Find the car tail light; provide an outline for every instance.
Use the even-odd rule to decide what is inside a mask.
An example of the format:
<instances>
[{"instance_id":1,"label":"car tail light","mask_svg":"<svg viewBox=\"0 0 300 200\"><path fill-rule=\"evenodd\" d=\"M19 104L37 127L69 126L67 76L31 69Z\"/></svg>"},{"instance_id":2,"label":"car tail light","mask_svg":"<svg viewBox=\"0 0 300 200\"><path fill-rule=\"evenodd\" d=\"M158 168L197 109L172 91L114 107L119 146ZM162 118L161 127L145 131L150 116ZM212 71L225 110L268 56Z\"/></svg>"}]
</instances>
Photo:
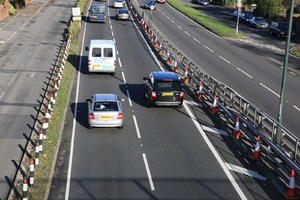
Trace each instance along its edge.
<instances>
[{"instance_id":1,"label":"car tail light","mask_svg":"<svg viewBox=\"0 0 300 200\"><path fill-rule=\"evenodd\" d=\"M92 65L91 64L91 61L89 59L88 61L88 66Z\"/></svg>"},{"instance_id":2,"label":"car tail light","mask_svg":"<svg viewBox=\"0 0 300 200\"><path fill-rule=\"evenodd\" d=\"M151 92L151 96L152 98L156 98L157 96L156 92Z\"/></svg>"},{"instance_id":3,"label":"car tail light","mask_svg":"<svg viewBox=\"0 0 300 200\"><path fill-rule=\"evenodd\" d=\"M123 119L123 114L119 112L118 115L117 119Z\"/></svg>"},{"instance_id":4,"label":"car tail light","mask_svg":"<svg viewBox=\"0 0 300 200\"><path fill-rule=\"evenodd\" d=\"M117 65L117 61L115 59L114 64L115 68Z\"/></svg>"},{"instance_id":5,"label":"car tail light","mask_svg":"<svg viewBox=\"0 0 300 200\"><path fill-rule=\"evenodd\" d=\"M183 98L184 96L184 92L180 92L180 98Z\"/></svg>"},{"instance_id":6,"label":"car tail light","mask_svg":"<svg viewBox=\"0 0 300 200\"><path fill-rule=\"evenodd\" d=\"M94 113L90 113L89 115L89 119L95 119L95 117Z\"/></svg>"}]
</instances>

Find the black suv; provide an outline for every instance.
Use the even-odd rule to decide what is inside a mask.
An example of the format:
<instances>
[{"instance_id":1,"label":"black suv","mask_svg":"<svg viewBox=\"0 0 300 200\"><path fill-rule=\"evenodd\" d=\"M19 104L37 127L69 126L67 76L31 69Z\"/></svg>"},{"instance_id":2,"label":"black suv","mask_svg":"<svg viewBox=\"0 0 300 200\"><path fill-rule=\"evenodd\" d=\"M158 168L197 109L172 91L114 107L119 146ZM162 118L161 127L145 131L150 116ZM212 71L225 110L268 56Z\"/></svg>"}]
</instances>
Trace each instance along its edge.
<instances>
[{"instance_id":1,"label":"black suv","mask_svg":"<svg viewBox=\"0 0 300 200\"><path fill-rule=\"evenodd\" d=\"M180 107L182 104L184 96L184 92L181 85L181 81L177 74L172 72L151 72L149 76L148 77L144 77L145 91L145 95L148 105L151 106L155 105L176 106Z\"/></svg>"},{"instance_id":2,"label":"black suv","mask_svg":"<svg viewBox=\"0 0 300 200\"><path fill-rule=\"evenodd\" d=\"M288 32L288 23L286 22L282 22L274 21L273 23L272 21L270 25L269 23L269 33L272 35L277 37L278 38L283 38L283 39L287 38ZM292 29L291 38L292 39L296 38L295 37L295 33Z\"/></svg>"}]
</instances>

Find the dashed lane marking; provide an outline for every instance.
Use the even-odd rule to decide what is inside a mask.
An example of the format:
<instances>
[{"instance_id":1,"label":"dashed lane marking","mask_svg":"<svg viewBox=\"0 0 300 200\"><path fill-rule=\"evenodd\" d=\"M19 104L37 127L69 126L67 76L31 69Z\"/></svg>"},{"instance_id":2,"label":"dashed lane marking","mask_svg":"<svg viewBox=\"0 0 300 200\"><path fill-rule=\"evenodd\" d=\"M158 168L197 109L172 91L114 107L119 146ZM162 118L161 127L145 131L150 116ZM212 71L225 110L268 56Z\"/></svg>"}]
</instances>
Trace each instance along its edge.
<instances>
[{"instance_id":1,"label":"dashed lane marking","mask_svg":"<svg viewBox=\"0 0 300 200\"><path fill-rule=\"evenodd\" d=\"M5 93L5 91L1 93L0 96L0 100L1 100Z\"/></svg>"},{"instance_id":2,"label":"dashed lane marking","mask_svg":"<svg viewBox=\"0 0 300 200\"><path fill-rule=\"evenodd\" d=\"M148 178L148 179L150 186L151 190L154 191L155 189L152 178L150 170L146 156L146 154L144 153L142 154L146 170Z\"/></svg>"},{"instance_id":3,"label":"dashed lane marking","mask_svg":"<svg viewBox=\"0 0 300 200\"><path fill-rule=\"evenodd\" d=\"M213 53L215 53L215 51L214 51L207 46L205 44L204 47Z\"/></svg>"},{"instance_id":4,"label":"dashed lane marking","mask_svg":"<svg viewBox=\"0 0 300 200\"><path fill-rule=\"evenodd\" d=\"M175 21L171 19L169 20L173 23L175 23Z\"/></svg>"},{"instance_id":5,"label":"dashed lane marking","mask_svg":"<svg viewBox=\"0 0 300 200\"><path fill-rule=\"evenodd\" d=\"M225 163L226 166L229 170L234 171L239 173L244 174L251 177L265 181L267 180L267 178L259 174L255 171L248 169L240 167L239 166L227 163Z\"/></svg>"},{"instance_id":6,"label":"dashed lane marking","mask_svg":"<svg viewBox=\"0 0 300 200\"><path fill-rule=\"evenodd\" d=\"M224 61L229 64L230 64L232 63L220 55L217 56L222 59Z\"/></svg>"},{"instance_id":7,"label":"dashed lane marking","mask_svg":"<svg viewBox=\"0 0 300 200\"><path fill-rule=\"evenodd\" d=\"M230 136L229 135L226 131L219 129L215 128L202 125L203 130L214 133L226 136Z\"/></svg>"},{"instance_id":8,"label":"dashed lane marking","mask_svg":"<svg viewBox=\"0 0 300 200\"><path fill-rule=\"evenodd\" d=\"M293 105L293 109L294 108L299 111L300 111L300 108L296 107L298 106Z\"/></svg>"},{"instance_id":9,"label":"dashed lane marking","mask_svg":"<svg viewBox=\"0 0 300 200\"><path fill-rule=\"evenodd\" d=\"M138 139L141 139L141 135L140 132L136 118L136 116L135 115L131 116L133 117L134 124L135 126Z\"/></svg>"},{"instance_id":10,"label":"dashed lane marking","mask_svg":"<svg viewBox=\"0 0 300 200\"><path fill-rule=\"evenodd\" d=\"M11 86L16 78L17 77L17 73L15 73L11 79L8 84L8 86Z\"/></svg>"},{"instance_id":11,"label":"dashed lane marking","mask_svg":"<svg viewBox=\"0 0 300 200\"><path fill-rule=\"evenodd\" d=\"M193 37L193 41L194 40L198 43L200 44L201 43L197 38Z\"/></svg>"},{"instance_id":12,"label":"dashed lane marking","mask_svg":"<svg viewBox=\"0 0 300 200\"><path fill-rule=\"evenodd\" d=\"M132 108L132 103L130 95L129 90L126 90L127 95L130 107L131 106Z\"/></svg>"},{"instance_id":13,"label":"dashed lane marking","mask_svg":"<svg viewBox=\"0 0 300 200\"><path fill-rule=\"evenodd\" d=\"M177 25L177 26L180 30L184 30L183 29L181 26Z\"/></svg>"},{"instance_id":14,"label":"dashed lane marking","mask_svg":"<svg viewBox=\"0 0 300 200\"><path fill-rule=\"evenodd\" d=\"M238 70L248 77L252 79L253 77L238 67L235 68Z\"/></svg>"},{"instance_id":15,"label":"dashed lane marking","mask_svg":"<svg viewBox=\"0 0 300 200\"><path fill-rule=\"evenodd\" d=\"M261 83L259 83L259 84L269 91L275 95L279 98L280 98L280 95L275 92L263 84Z\"/></svg>"},{"instance_id":16,"label":"dashed lane marking","mask_svg":"<svg viewBox=\"0 0 300 200\"><path fill-rule=\"evenodd\" d=\"M191 34L186 31L184 31L186 35L187 34L189 36L191 36Z\"/></svg>"},{"instance_id":17,"label":"dashed lane marking","mask_svg":"<svg viewBox=\"0 0 300 200\"><path fill-rule=\"evenodd\" d=\"M126 85L127 83L124 72L122 70L121 74L122 74L123 81Z\"/></svg>"},{"instance_id":18,"label":"dashed lane marking","mask_svg":"<svg viewBox=\"0 0 300 200\"><path fill-rule=\"evenodd\" d=\"M119 61L120 68L122 68L122 64L120 58L118 56L118 63Z\"/></svg>"}]
</instances>

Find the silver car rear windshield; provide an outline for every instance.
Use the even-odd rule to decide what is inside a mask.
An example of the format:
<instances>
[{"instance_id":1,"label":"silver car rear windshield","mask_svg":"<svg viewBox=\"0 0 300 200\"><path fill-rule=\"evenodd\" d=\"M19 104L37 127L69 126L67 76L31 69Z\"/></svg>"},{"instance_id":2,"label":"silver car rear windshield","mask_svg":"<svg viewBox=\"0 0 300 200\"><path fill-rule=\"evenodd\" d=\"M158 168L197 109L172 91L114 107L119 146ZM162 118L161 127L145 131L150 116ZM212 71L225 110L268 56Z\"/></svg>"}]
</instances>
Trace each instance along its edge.
<instances>
[{"instance_id":1,"label":"silver car rear windshield","mask_svg":"<svg viewBox=\"0 0 300 200\"><path fill-rule=\"evenodd\" d=\"M118 106L117 102L108 102L110 101L106 102L102 101L103 102L95 102L94 109L94 111L118 111Z\"/></svg>"}]
</instances>

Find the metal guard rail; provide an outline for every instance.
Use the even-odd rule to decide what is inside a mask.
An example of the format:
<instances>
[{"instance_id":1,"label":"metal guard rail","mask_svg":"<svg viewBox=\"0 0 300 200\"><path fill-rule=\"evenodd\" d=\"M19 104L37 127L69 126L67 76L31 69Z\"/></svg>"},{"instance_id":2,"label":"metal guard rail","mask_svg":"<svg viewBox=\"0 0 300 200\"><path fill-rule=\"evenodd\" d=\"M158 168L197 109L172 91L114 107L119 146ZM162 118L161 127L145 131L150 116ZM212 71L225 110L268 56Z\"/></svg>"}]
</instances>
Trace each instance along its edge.
<instances>
[{"instance_id":1,"label":"metal guard rail","mask_svg":"<svg viewBox=\"0 0 300 200\"><path fill-rule=\"evenodd\" d=\"M151 32L155 37L156 42L160 47L162 49L169 52L169 56L177 61L177 65L183 73L186 67L188 68L190 79L191 77L191 85L195 88L199 88L199 82L202 81L204 91L209 95L212 100L215 95L219 98L218 104L227 114L233 121L235 116L240 116L241 120L251 132L258 136L259 134L261 137L263 142L268 146L269 152L284 161L291 169L295 169L298 174L300 173L300 168L299 164L300 158L298 150L299 144L299 139L285 127L281 125L274 119L251 103L234 90L222 83L206 72L198 65L187 56L166 37L160 32L151 19L146 16L138 4L135 0L128 0L128 5L135 16L139 23L150 24L151 26ZM280 126L283 137L281 145L275 145L275 135L278 128ZM253 140L256 140L253 134L247 136Z\"/></svg>"}]
</instances>

